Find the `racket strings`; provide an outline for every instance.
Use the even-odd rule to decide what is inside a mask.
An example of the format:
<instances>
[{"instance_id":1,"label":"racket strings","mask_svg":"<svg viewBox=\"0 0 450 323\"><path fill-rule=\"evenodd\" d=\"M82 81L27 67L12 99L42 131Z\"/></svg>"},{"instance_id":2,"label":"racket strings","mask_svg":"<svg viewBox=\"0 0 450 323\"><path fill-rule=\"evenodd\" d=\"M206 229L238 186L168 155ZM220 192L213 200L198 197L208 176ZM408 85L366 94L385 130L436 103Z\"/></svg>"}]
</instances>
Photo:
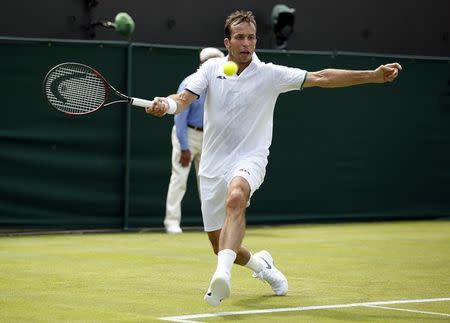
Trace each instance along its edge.
<instances>
[{"instance_id":1,"label":"racket strings","mask_svg":"<svg viewBox=\"0 0 450 323\"><path fill-rule=\"evenodd\" d=\"M104 81L90 69L82 65L68 64L55 68L48 77L45 85L45 89L48 100L54 107L64 112L72 114L85 114L96 110L103 105L106 99L106 89Z\"/></svg>"}]
</instances>

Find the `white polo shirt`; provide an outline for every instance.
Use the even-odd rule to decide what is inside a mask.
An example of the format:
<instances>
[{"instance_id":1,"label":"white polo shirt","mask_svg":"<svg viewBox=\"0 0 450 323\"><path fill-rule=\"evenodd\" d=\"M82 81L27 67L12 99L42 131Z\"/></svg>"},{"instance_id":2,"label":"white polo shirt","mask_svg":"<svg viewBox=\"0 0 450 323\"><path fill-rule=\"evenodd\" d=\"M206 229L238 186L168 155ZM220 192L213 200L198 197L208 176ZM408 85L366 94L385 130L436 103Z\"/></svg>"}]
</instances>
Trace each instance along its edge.
<instances>
[{"instance_id":1,"label":"white polo shirt","mask_svg":"<svg viewBox=\"0 0 450 323\"><path fill-rule=\"evenodd\" d=\"M211 178L226 175L233 167L235 163L243 159L250 159L256 162L265 169L272 139L274 107L279 94L293 90L301 90L306 77L306 71L274 64L261 62L254 52L250 65L240 75L230 76L224 75L222 67L229 57L210 59L202 65L187 84L186 89L198 95L207 90L204 109L204 132L203 147L199 175Z\"/></svg>"}]
</instances>

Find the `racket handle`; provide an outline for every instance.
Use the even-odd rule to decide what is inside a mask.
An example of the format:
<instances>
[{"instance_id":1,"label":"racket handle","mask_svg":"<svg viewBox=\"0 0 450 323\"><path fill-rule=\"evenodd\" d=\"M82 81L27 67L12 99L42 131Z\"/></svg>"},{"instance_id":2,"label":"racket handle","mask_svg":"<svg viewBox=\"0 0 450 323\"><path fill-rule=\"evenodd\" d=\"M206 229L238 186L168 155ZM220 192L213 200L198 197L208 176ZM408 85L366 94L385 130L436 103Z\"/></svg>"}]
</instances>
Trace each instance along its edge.
<instances>
[{"instance_id":1,"label":"racket handle","mask_svg":"<svg viewBox=\"0 0 450 323\"><path fill-rule=\"evenodd\" d=\"M153 101L143 99L135 98L132 97L130 101L130 104L136 106L145 108L151 106L153 103Z\"/></svg>"}]
</instances>

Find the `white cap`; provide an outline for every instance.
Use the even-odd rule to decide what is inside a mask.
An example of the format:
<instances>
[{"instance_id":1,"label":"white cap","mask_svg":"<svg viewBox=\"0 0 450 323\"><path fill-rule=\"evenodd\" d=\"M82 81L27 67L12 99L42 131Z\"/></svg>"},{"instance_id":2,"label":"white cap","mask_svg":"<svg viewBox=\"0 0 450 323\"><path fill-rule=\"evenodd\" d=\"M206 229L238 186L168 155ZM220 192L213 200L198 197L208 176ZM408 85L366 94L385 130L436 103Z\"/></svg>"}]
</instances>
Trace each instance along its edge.
<instances>
[{"instance_id":1,"label":"white cap","mask_svg":"<svg viewBox=\"0 0 450 323\"><path fill-rule=\"evenodd\" d=\"M218 57L224 57L224 53L219 50L219 49L211 47L207 47L209 48L204 48L200 53L200 60L202 63L206 61L211 58Z\"/></svg>"}]
</instances>

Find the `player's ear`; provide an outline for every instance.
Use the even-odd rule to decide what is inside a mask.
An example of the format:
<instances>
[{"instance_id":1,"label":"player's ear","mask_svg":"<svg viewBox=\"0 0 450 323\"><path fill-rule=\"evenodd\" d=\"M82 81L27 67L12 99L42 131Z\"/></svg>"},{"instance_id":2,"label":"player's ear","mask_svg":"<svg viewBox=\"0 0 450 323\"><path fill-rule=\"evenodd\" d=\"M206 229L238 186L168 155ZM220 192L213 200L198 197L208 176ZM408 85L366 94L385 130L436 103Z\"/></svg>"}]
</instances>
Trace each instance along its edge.
<instances>
[{"instance_id":1,"label":"player's ear","mask_svg":"<svg viewBox=\"0 0 450 323\"><path fill-rule=\"evenodd\" d=\"M229 38L225 38L224 40L224 44L227 49L229 49L230 42Z\"/></svg>"}]
</instances>

